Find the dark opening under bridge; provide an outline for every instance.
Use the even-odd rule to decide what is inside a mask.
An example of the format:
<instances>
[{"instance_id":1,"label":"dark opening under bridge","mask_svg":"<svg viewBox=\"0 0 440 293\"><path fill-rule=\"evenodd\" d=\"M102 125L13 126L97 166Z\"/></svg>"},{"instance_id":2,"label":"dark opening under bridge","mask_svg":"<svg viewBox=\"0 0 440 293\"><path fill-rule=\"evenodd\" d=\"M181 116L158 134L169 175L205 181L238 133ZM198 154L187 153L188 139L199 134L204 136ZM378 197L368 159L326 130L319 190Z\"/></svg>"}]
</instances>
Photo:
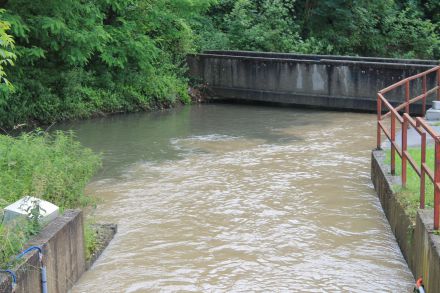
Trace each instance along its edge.
<instances>
[{"instance_id":1,"label":"dark opening under bridge","mask_svg":"<svg viewBox=\"0 0 440 293\"><path fill-rule=\"evenodd\" d=\"M213 98L261 102L269 102L339 109L345 109L365 111L376 111L378 91L405 78L427 70L438 64L436 60L410 60L364 57L353 57L322 55L312 55L234 51L207 51L202 54L191 55L187 58L190 76L206 83ZM392 106L401 105L405 98L405 88L398 88L387 97ZM423 86L421 81L417 81L411 88L410 96L415 97L421 92ZM420 114L422 110L421 101L411 106L411 112ZM432 89L436 84L435 78L427 77L427 87Z\"/></svg>"}]
</instances>

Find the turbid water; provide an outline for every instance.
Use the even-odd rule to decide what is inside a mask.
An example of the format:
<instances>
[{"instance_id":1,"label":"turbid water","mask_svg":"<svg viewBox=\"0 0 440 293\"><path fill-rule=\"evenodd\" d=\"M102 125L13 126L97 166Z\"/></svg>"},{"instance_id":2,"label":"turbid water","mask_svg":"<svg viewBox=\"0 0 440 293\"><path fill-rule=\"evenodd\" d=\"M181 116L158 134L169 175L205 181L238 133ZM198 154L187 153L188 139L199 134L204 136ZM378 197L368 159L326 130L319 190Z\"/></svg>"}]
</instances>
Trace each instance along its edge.
<instances>
[{"instance_id":1,"label":"turbid water","mask_svg":"<svg viewBox=\"0 0 440 293\"><path fill-rule=\"evenodd\" d=\"M100 198L101 202L94 214L95 221L117 223L120 231L94 266L82 276L72 292L303 292L410 292L414 281L401 254L378 201L370 180L370 151L375 145L375 115L235 105L202 105L162 112L109 117L65 125L63 129L74 129L83 144L104 154L104 168L88 187L87 192Z\"/></svg>"}]
</instances>

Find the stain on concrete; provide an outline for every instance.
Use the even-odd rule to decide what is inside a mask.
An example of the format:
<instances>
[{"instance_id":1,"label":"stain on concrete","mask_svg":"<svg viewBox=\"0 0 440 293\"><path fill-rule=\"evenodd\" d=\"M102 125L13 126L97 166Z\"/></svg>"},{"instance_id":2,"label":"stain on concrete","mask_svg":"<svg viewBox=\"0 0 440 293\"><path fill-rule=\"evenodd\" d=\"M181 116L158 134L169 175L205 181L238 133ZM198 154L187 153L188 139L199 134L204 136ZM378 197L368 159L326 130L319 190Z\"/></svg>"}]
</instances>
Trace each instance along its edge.
<instances>
[{"instance_id":1,"label":"stain on concrete","mask_svg":"<svg viewBox=\"0 0 440 293\"><path fill-rule=\"evenodd\" d=\"M393 186L401 185L400 177L390 175L390 170L389 166L385 164L385 152L381 150L372 151L371 172L371 178L386 216L404 257L415 278L422 276L424 280L425 288L427 292L440 292L440 236L433 233L433 209L418 210L415 222L411 221L410 217L406 214L404 208L397 199L396 195L393 191Z\"/></svg>"},{"instance_id":2,"label":"stain on concrete","mask_svg":"<svg viewBox=\"0 0 440 293\"><path fill-rule=\"evenodd\" d=\"M203 54L189 55L187 59L190 76L203 80L210 86L214 97L218 97L223 99L254 100L287 104L314 106L325 108L331 108L370 111L376 111L376 92L402 78L427 70L438 64L438 61L428 60L409 60L382 58L288 54L234 51L208 51ZM391 104L400 104L405 96L403 87L386 95ZM412 87L411 98L421 94L422 86L421 82L413 82ZM435 73L427 77L428 88L432 88L436 82ZM421 104L415 104L410 106L413 113L421 112ZM243 92L247 92L246 98L242 98Z\"/></svg>"}]
</instances>

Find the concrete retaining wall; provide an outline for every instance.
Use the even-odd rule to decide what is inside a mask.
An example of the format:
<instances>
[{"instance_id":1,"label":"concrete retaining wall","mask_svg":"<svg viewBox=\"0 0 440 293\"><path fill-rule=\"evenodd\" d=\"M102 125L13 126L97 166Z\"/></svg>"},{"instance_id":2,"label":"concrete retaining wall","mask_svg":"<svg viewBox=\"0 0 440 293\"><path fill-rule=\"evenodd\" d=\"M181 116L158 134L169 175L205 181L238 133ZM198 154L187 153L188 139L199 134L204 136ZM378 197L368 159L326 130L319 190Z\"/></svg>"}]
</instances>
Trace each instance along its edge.
<instances>
[{"instance_id":1,"label":"concrete retaining wall","mask_svg":"<svg viewBox=\"0 0 440 293\"><path fill-rule=\"evenodd\" d=\"M422 276L425 284L425 288L427 292L440 292L440 236L433 234L433 209L418 210L415 223L405 214L403 206L400 204L392 190L392 186L401 185L400 178L390 175L389 166L384 164L385 154L383 151L373 151L371 165L371 177L384 211L404 257L415 278Z\"/></svg>"},{"instance_id":2,"label":"concrete retaining wall","mask_svg":"<svg viewBox=\"0 0 440 293\"><path fill-rule=\"evenodd\" d=\"M48 292L55 292L60 293L67 292L79 278L86 268L84 243L83 215L80 210L68 210L48 225L34 238L29 242L29 246L35 245L43 247L44 253L44 258L47 268ZM38 252L34 251L24 258L24 263L14 269L17 275L17 285L16 292L21 293L29 292L36 293L41 292L41 274L39 268ZM11 292L11 280L8 275L0 274L0 292Z\"/></svg>"},{"instance_id":3,"label":"concrete retaining wall","mask_svg":"<svg viewBox=\"0 0 440 293\"><path fill-rule=\"evenodd\" d=\"M380 58L290 54L252 52L232 51L208 51L203 54L191 55L187 58L190 76L202 80L207 83L214 96L220 98L295 104L332 108L376 111L376 98L377 91L402 79L433 67L439 62L426 60L408 60ZM394 104L401 103L405 96L403 89L391 93L387 96ZM421 93L421 82L413 82L412 98ZM435 74L431 74L428 80L428 87L435 85ZM412 111L417 112L421 110L420 105L414 105Z\"/></svg>"}]
</instances>

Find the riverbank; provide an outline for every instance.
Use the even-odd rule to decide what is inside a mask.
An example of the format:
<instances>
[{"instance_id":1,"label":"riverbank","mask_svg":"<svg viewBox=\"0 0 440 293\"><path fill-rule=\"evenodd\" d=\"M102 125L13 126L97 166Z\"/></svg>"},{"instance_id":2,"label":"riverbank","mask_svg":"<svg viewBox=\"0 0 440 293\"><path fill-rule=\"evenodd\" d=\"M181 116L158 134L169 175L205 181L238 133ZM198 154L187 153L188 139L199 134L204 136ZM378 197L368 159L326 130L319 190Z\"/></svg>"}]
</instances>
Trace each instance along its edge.
<instances>
[{"instance_id":1,"label":"riverbank","mask_svg":"<svg viewBox=\"0 0 440 293\"><path fill-rule=\"evenodd\" d=\"M440 270L440 236L435 234L433 228L433 209L417 210L415 215L411 214L396 192L396 189L400 189L401 184L399 176L391 176L389 165L386 165L385 152L381 150L372 151L371 160L371 178L382 205L384 211L404 257L415 278L422 276L427 292L440 292L440 279L438 277Z\"/></svg>"},{"instance_id":2,"label":"riverbank","mask_svg":"<svg viewBox=\"0 0 440 293\"><path fill-rule=\"evenodd\" d=\"M39 131L35 131L15 137L0 135L0 197L0 218L2 218L4 207L27 195L31 195L48 201L60 207L61 212L68 209L87 206L93 204L93 198L84 194L84 189L86 185L101 165L101 157L76 141L73 133L56 132L51 134ZM31 237L39 233L42 227L37 222L32 220L31 210L28 221L23 219L15 224L5 225L0 222L0 269L6 269L14 265L13 256L25 249L28 241ZM86 237L94 237L92 233L86 233ZM91 251L96 248L94 246L90 246Z\"/></svg>"},{"instance_id":3,"label":"riverbank","mask_svg":"<svg viewBox=\"0 0 440 293\"><path fill-rule=\"evenodd\" d=\"M407 183L405 189L401 186L394 186L396 197L404 208L406 213L415 224L417 212L420 205L420 178L411 166L408 166L407 171ZM425 185L425 204L427 208L433 208L434 204L434 198L430 195L434 194L434 186L430 180L426 180ZM435 153L434 146L428 146L426 149L426 165L432 170L434 170L434 163ZM420 148L412 147L407 150L409 154L414 160L417 166L420 166L421 158L421 153ZM400 156L396 155L396 176L401 176L401 171L402 165ZM391 152L388 148L385 152L386 154L385 163L390 166L390 161Z\"/></svg>"}]
</instances>

